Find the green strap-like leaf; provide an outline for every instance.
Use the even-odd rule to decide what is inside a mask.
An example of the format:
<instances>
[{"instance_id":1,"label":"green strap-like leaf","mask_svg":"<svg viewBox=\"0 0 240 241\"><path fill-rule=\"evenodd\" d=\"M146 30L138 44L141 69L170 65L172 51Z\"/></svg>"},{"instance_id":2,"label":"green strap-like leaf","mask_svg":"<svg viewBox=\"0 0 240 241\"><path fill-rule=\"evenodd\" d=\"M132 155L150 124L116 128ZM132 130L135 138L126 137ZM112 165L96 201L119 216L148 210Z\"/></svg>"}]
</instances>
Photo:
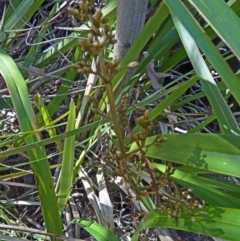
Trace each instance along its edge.
<instances>
[{"instance_id":1,"label":"green strap-like leaf","mask_svg":"<svg viewBox=\"0 0 240 241\"><path fill-rule=\"evenodd\" d=\"M215 180L212 174L210 177L204 177L196 175L196 173L188 173L189 168L185 171L180 170L177 168L171 176L172 179L180 184L186 188L193 188L193 193L198 197L203 200L208 205L215 206L219 206L233 208L240 208L240 199L238 198L240 191L240 187L239 185L216 179ZM155 163L153 165L158 169L164 173L166 167L167 166ZM230 192L231 191L237 192L236 195L231 195Z\"/></svg>"},{"instance_id":2,"label":"green strap-like leaf","mask_svg":"<svg viewBox=\"0 0 240 241\"><path fill-rule=\"evenodd\" d=\"M182 24L192 36L199 47L203 52L207 58L212 64L215 69L222 78L226 85L228 87L238 103L240 103L240 91L239 93L240 86L240 82L236 75L232 71L228 65L224 60L220 54L217 49L207 35L203 30L198 24L189 11L183 4L182 1L178 0L173 1L171 0L163 0L167 5L172 13L177 17ZM211 1L205 1L206 5ZM231 25L228 27L231 28Z\"/></svg>"},{"instance_id":3,"label":"green strap-like leaf","mask_svg":"<svg viewBox=\"0 0 240 241\"><path fill-rule=\"evenodd\" d=\"M120 241L113 233L104 227L95 222L88 220L84 219L80 219L76 221L76 223L86 230L89 233L95 238L99 241Z\"/></svg>"},{"instance_id":4,"label":"green strap-like leaf","mask_svg":"<svg viewBox=\"0 0 240 241\"><path fill-rule=\"evenodd\" d=\"M82 133L83 133L97 127L101 124L103 124L108 122L110 121L106 119L102 119L104 120L94 122L94 123L89 124L77 129L61 134L58 135L54 137L39 141L36 143L27 144L27 145L19 147L12 149L6 151L0 152L0 158L3 157L7 157L7 156L16 154L22 152L30 150L33 148L41 146L44 146L55 142L59 140L62 140L68 137Z\"/></svg>"},{"instance_id":5,"label":"green strap-like leaf","mask_svg":"<svg viewBox=\"0 0 240 241\"><path fill-rule=\"evenodd\" d=\"M233 135L202 134L166 134L162 136L167 138L167 142L163 144L161 148L152 145L155 136L147 138L146 144L151 146L146 147L145 151L146 156L156 159L161 159L197 168L208 171L224 174L224 175L240 177L240 171L239 167L240 159L240 137ZM137 148L136 144L133 144L130 151L136 150Z\"/></svg>"},{"instance_id":6,"label":"green strap-like leaf","mask_svg":"<svg viewBox=\"0 0 240 241\"><path fill-rule=\"evenodd\" d=\"M148 228L159 227L163 227L193 232L210 236L229 240L234 241L238 241L240 232L240 209L234 209L218 207L204 207L204 208L191 214L189 214L187 210L181 216L178 223L173 222L172 220L168 218L168 213L166 212L163 213L158 210L152 210L149 214L144 222L140 224L132 238L131 241L138 241L139 233L142 229Z\"/></svg>"},{"instance_id":7,"label":"green strap-like leaf","mask_svg":"<svg viewBox=\"0 0 240 241\"><path fill-rule=\"evenodd\" d=\"M45 151L43 147L38 145L40 138L39 134L35 134L26 136L24 140L28 144L35 144L36 146L28 151L29 160L32 169L37 180L38 189L44 221L46 225L47 231L57 234L62 234L62 225L57 206L56 194L55 194L53 186L52 178ZM5 52L1 50L0 53L0 71L7 84L9 92L11 96L12 100L19 122L22 132L34 132L37 128L37 124L35 116L32 108L30 99L28 93L26 84L16 65L10 56L8 56Z\"/></svg>"},{"instance_id":8,"label":"green strap-like leaf","mask_svg":"<svg viewBox=\"0 0 240 241\"><path fill-rule=\"evenodd\" d=\"M240 34L239 28L240 26L240 22L239 18L227 4L225 1L214 0L208 1L210 0L189 0L198 11L211 26L222 40L228 45L236 56L240 59L240 48L239 44ZM240 4L238 0L238 5Z\"/></svg>"},{"instance_id":9,"label":"green strap-like leaf","mask_svg":"<svg viewBox=\"0 0 240 241\"><path fill-rule=\"evenodd\" d=\"M173 19L183 44L194 68L198 77L200 78L201 83L210 103L213 110L217 117L222 130L226 134L239 133L238 126L234 118L223 97L218 88L216 83L211 74L194 40L190 34L173 13Z\"/></svg>"},{"instance_id":10,"label":"green strap-like leaf","mask_svg":"<svg viewBox=\"0 0 240 241\"><path fill-rule=\"evenodd\" d=\"M74 153L75 147L75 136L72 136L65 139L63 155L62 162L62 167L59 179L60 180L59 191L58 204L60 209L63 210L66 204L70 194L72 184L73 176ZM74 101L72 100L71 99L70 105L69 116L67 125L66 130L66 132L68 132L75 129L75 124L76 118Z\"/></svg>"}]
</instances>

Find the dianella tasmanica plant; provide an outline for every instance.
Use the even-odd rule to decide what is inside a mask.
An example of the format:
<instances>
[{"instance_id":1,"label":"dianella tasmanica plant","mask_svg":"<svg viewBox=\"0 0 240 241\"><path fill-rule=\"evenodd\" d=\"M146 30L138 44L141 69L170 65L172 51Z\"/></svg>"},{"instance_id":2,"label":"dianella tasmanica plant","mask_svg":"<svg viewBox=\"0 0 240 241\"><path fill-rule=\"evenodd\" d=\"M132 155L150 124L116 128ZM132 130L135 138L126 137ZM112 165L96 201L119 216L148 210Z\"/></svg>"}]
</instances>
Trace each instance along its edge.
<instances>
[{"instance_id":1,"label":"dianella tasmanica plant","mask_svg":"<svg viewBox=\"0 0 240 241\"><path fill-rule=\"evenodd\" d=\"M160 135L155 136L150 142L146 143L148 136L152 133L153 125L150 116L150 111L142 107L136 107L137 111L140 112L140 116L136 118L134 129L128 122L128 111L127 104L132 95L128 94L123 94L117 104L113 93L112 82L114 77L118 72L119 60L116 56L111 59L106 59L105 54L108 48L116 43L114 33L112 32L107 20L102 17L101 9L97 9L93 15L92 11L93 1L84 0L79 2L79 9L68 8L68 12L80 21L88 26L89 32L86 39L80 41L81 47L87 57L74 65L80 75L85 75L94 74L100 78L105 88L106 94L108 101L105 113L97 108L92 109L94 113L109 119L113 135L108 135L108 141L114 145L106 145L104 153L101 153L101 161L98 162L99 166L104 163L108 168L108 173L112 178L121 177L127 190L133 190L134 192L128 192L130 198L134 198L138 200L154 197L156 206L162 211L167 211L169 217L176 221L181 215L183 208L187 207L190 213L196 207L198 207L198 201L190 198L189 191L183 192L174 182L170 177L174 173L174 169L170 163L166 163L166 169L163 173L158 170L152 165L150 160L145 156L145 152L149 146L154 146L161 147L168 140ZM125 68L133 68L139 63L131 62ZM133 152L130 148L133 143L137 146ZM89 101L98 102L92 96ZM92 68L92 61L94 61L96 68ZM128 134L124 137L125 129ZM145 178L146 174L148 178Z\"/></svg>"}]
</instances>

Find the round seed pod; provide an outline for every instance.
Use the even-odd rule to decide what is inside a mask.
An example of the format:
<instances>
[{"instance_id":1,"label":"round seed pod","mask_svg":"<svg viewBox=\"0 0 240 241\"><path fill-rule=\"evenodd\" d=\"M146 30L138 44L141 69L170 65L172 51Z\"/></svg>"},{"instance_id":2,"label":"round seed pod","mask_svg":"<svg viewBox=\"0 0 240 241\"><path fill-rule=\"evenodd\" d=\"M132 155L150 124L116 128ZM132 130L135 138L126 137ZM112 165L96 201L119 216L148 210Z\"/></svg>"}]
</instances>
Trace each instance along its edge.
<instances>
[{"instance_id":1,"label":"round seed pod","mask_svg":"<svg viewBox=\"0 0 240 241\"><path fill-rule=\"evenodd\" d=\"M83 69L85 73L90 73L91 72L91 68L87 66L84 66Z\"/></svg>"},{"instance_id":2,"label":"round seed pod","mask_svg":"<svg viewBox=\"0 0 240 241\"><path fill-rule=\"evenodd\" d=\"M89 12L88 11L88 7L87 4L84 3L84 1L80 1L79 4L79 9L80 9L85 13Z\"/></svg>"},{"instance_id":3,"label":"round seed pod","mask_svg":"<svg viewBox=\"0 0 240 241\"><path fill-rule=\"evenodd\" d=\"M78 63L82 66L81 67L87 66L86 65L86 61L82 60Z\"/></svg>"},{"instance_id":4,"label":"round seed pod","mask_svg":"<svg viewBox=\"0 0 240 241\"><path fill-rule=\"evenodd\" d=\"M85 22L88 21L89 18L88 15L82 12L80 12L80 13L77 17L81 22Z\"/></svg>"},{"instance_id":5,"label":"round seed pod","mask_svg":"<svg viewBox=\"0 0 240 241\"><path fill-rule=\"evenodd\" d=\"M143 112L147 111L146 110L146 108L141 106L136 106L136 110Z\"/></svg>"},{"instance_id":6,"label":"round seed pod","mask_svg":"<svg viewBox=\"0 0 240 241\"><path fill-rule=\"evenodd\" d=\"M76 69L78 69L82 67L78 64L73 64L72 67Z\"/></svg>"},{"instance_id":7,"label":"round seed pod","mask_svg":"<svg viewBox=\"0 0 240 241\"><path fill-rule=\"evenodd\" d=\"M200 209L204 207L203 206L202 204L198 204L198 208Z\"/></svg>"},{"instance_id":8,"label":"round seed pod","mask_svg":"<svg viewBox=\"0 0 240 241\"><path fill-rule=\"evenodd\" d=\"M77 71L78 73L84 75L82 74L86 74L85 73L84 69L79 68Z\"/></svg>"},{"instance_id":9,"label":"round seed pod","mask_svg":"<svg viewBox=\"0 0 240 241\"><path fill-rule=\"evenodd\" d=\"M108 65L107 63L109 69L115 68L114 67L114 65L112 61L108 61Z\"/></svg>"},{"instance_id":10,"label":"round seed pod","mask_svg":"<svg viewBox=\"0 0 240 241\"><path fill-rule=\"evenodd\" d=\"M138 140L138 136L136 134L132 134L130 139L133 141L137 141Z\"/></svg>"},{"instance_id":11,"label":"round seed pod","mask_svg":"<svg viewBox=\"0 0 240 241\"><path fill-rule=\"evenodd\" d=\"M81 45L84 51L88 51L89 50L91 46L89 42L85 41L83 41L82 40Z\"/></svg>"},{"instance_id":12,"label":"round seed pod","mask_svg":"<svg viewBox=\"0 0 240 241\"><path fill-rule=\"evenodd\" d=\"M198 201L196 200L194 200L194 207L197 207L198 205Z\"/></svg>"},{"instance_id":13,"label":"round seed pod","mask_svg":"<svg viewBox=\"0 0 240 241\"><path fill-rule=\"evenodd\" d=\"M106 36L110 30L110 29L109 25L104 25L104 29Z\"/></svg>"},{"instance_id":14,"label":"round seed pod","mask_svg":"<svg viewBox=\"0 0 240 241\"><path fill-rule=\"evenodd\" d=\"M94 48L95 47L99 47L99 41L98 43L97 41L93 43Z\"/></svg>"},{"instance_id":15,"label":"round seed pod","mask_svg":"<svg viewBox=\"0 0 240 241\"><path fill-rule=\"evenodd\" d=\"M115 39L113 39L109 42L112 44L116 44L117 42L117 40Z\"/></svg>"},{"instance_id":16,"label":"round seed pod","mask_svg":"<svg viewBox=\"0 0 240 241\"><path fill-rule=\"evenodd\" d=\"M143 133L139 134L141 133L138 134L138 139L141 140L145 140L146 139L146 135Z\"/></svg>"},{"instance_id":17,"label":"round seed pod","mask_svg":"<svg viewBox=\"0 0 240 241\"><path fill-rule=\"evenodd\" d=\"M101 35L99 29L100 28L97 28L94 24L92 27L92 31L95 36L100 36Z\"/></svg>"},{"instance_id":18,"label":"round seed pod","mask_svg":"<svg viewBox=\"0 0 240 241\"><path fill-rule=\"evenodd\" d=\"M94 15L92 16L99 20L102 18L102 13L101 9L97 9Z\"/></svg>"},{"instance_id":19,"label":"round seed pod","mask_svg":"<svg viewBox=\"0 0 240 241\"><path fill-rule=\"evenodd\" d=\"M159 141L160 143L164 143L167 142L167 138L165 137L161 138Z\"/></svg>"},{"instance_id":20,"label":"round seed pod","mask_svg":"<svg viewBox=\"0 0 240 241\"><path fill-rule=\"evenodd\" d=\"M88 33L88 42L91 43L93 42L93 35L90 31L90 33Z\"/></svg>"},{"instance_id":21,"label":"round seed pod","mask_svg":"<svg viewBox=\"0 0 240 241\"><path fill-rule=\"evenodd\" d=\"M145 125L145 120L143 116L139 116L141 117L137 118L136 123L141 126L144 127Z\"/></svg>"},{"instance_id":22,"label":"round seed pod","mask_svg":"<svg viewBox=\"0 0 240 241\"><path fill-rule=\"evenodd\" d=\"M140 64L136 61L134 61L130 63L127 65L127 68L131 69L136 67Z\"/></svg>"},{"instance_id":23,"label":"round seed pod","mask_svg":"<svg viewBox=\"0 0 240 241\"><path fill-rule=\"evenodd\" d=\"M150 114L149 110L146 110L144 114L144 117L145 119L149 119L150 115Z\"/></svg>"},{"instance_id":24,"label":"round seed pod","mask_svg":"<svg viewBox=\"0 0 240 241\"><path fill-rule=\"evenodd\" d=\"M70 14L74 16L78 16L79 14L79 10L69 7L68 9L67 7L67 9L69 13Z\"/></svg>"},{"instance_id":25,"label":"round seed pod","mask_svg":"<svg viewBox=\"0 0 240 241\"><path fill-rule=\"evenodd\" d=\"M100 47L104 47L106 43L106 40L104 36L101 36L101 37L99 41L99 45Z\"/></svg>"},{"instance_id":26,"label":"round seed pod","mask_svg":"<svg viewBox=\"0 0 240 241\"><path fill-rule=\"evenodd\" d=\"M113 60L113 62L114 66L118 66L120 61L119 58L120 57L115 57Z\"/></svg>"},{"instance_id":27,"label":"round seed pod","mask_svg":"<svg viewBox=\"0 0 240 241\"><path fill-rule=\"evenodd\" d=\"M107 18L103 18L101 21L102 24L104 24L108 23L109 20Z\"/></svg>"},{"instance_id":28,"label":"round seed pod","mask_svg":"<svg viewBox=\"0 0 240 241\"><path fill-rule=\"evenodd\" d=\"M151 124L147 126L147 131L150 132L152 131L152 125Z\"/></svg>"},{"instance_id":29,"label":"round seed pod","mask_svg":"<svg viewBox=\"0 0 240 241\"><path fill-rule=\"evenodd\" d=\"M97 18L93 16L92 19L92 24L95 26L93 27L100 28L100 19Z\"/></svg>"},{"instance_id":30,"label":"round seed pod","mask_svg":"<svg viewBox=\"0 0 240 241\"><path fill-rule=\"evenodd\" d=\"M99 111L97 109L93 108L91 109L94 114L99 114Z\"/></svg>"}]
</instances>

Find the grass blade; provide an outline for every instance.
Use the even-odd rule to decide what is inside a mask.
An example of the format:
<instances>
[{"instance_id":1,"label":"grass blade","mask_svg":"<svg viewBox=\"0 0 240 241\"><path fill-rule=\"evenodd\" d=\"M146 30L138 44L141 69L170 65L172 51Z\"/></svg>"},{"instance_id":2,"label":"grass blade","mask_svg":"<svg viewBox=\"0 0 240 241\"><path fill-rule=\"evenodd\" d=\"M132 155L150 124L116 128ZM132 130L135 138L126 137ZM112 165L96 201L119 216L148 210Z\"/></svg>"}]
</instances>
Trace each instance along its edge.
<instances>
[{"instance_id":1,"label":"grass blade","mask_svg":"<svg viewBox=\"0 0 240 241\"><path fill-rule=\"evenodd\" d=\"M203 30L198 24L187 9L180 0L173 1L169 0L164 0L168 6L170 10L179 20L187 30L192 36L201 50L203 51L207 58L212 64L215 69L219 74L222 78L226 85L228 87L238 103L240 104L240 91L239 93L240 86L240 82L236 75L232 71L226 62L217 50L206 34Z\"/></svg>"},{"instance_id":2,"label":"grass blade","mask_svg":"<svg viewBox=\"0 0 240 241\"><path fill-rule=\"evenodd\" d=\"M240 22L239 18L229 6L224 1L214 0L209 1L207 0L189 0L198 11L203 17L211 26L218 35L230 48L236 56L240 59L240 49L239 44L240 34L239 30Z\"/></svg>"},{"instance_id":3,"label":"grass blade","mask_svg":"<svg viewBox=\"0 0 240 241\"><path fill-rule=\"evenodd\" d=\"M34 97L34 98L36 105L39 111L40 112L43 119L44 123L45 126L50 125L51 121L51 118L43 101L40 95L39 94ZM52 137L57 136L57 133L55 128L53 127L48 129L49 136ZM58 140L57 142L56 140L56 144L60 153L62 153L63 149L63 145L61 141L62 140Z\"/></svg>"},{"instance_id":4,"label":"grass blade","mask_svg":"<svg viewBox=\"0 0 240 241\"><path fill-rule=\"evenodd\" d=\"M167 142L160 148L149 144L151 144L155 137L149 137L145 144L150 146L146 148L146 156L152 158L158 159L162 159L173 162L181 164L188 166L195 167L204 170L223 174L229 176L233 176L240 177L240 171L238 167L238 162L240 162L240 137L235 135L199 134L186 134L182 135L176 134L166 134L162 136L167 138ZM136 150L137 147L135 143L131 147L130 151Z\"/></svg>"},{"instance_id":5,"label":"grass blade","mask_svg":"<svg viewBox=\"0 0 240 241\"><path fill-rule=\"evenodd\" d=\"M203 89L206 94L215 114L216 114L219 123L222 130L225 134L239 133L238 126L230 110L227 105L216 84L206 64L203 59L199 50L195 42L189 33L181 23L177 17L173 15L173 20L178 31L183 44L194 68L197 74L200 79Z\"/></svg>"},{"instance_id":6,"label":"grass blade","mask_svg":"<svg viewBox=\"0 0 240 241\"><path fill-rule=\"evenodd\" d=\"M240 189L239 185L231 183L221 181L215 178L215 182L213 177L207 178L208 177L197 176L196 173L188 173L189 168L186 171L182 170L176 169L173 175L171 176L173 179L175 181L186 188L193 188L193 193L198 197L203 200L208 205L215 206L219 206L233 208L240 208L240 199L235 197L237 195L229 195L229 191L234 190L237 194L239 196ZM165 171L166 167L160 164L154 163L154 166L161 171Z\"/></svg>"},{"instance_id":7,"label":"grass blade","mask_svg":"<svg viewBox=\"0 0 240 241\"><path fill-rule=\"evenodd\" d=\"M73 175L74 154L75 146L75 136L72 136L65 139L63 155L62 163L62 167L59 179L59 191L58 204L60 209L63 210L66 204L69 197L72 185ZM72 99L70 103L70 108L68 121L66 129L66 132L68 132L75 129L75 120L76 118L74 101Z\"/></svg>"},{"instance_id":8,"label":"grass blade","mask_svg":"<svg viewBox=\"0 0 240 241\"><path fill-rule=\"evenodd\" d=\"M93 129L99 127L99 124L103 124L108 122L110 121L106 119L102 119L104 120L99 121L89 124L77 129L61 134L58 135L54 137L39 141L36 143L27 144L27 145L19 147L12 149L10 149L6 151L0 152L0 158L5 157L16 154L20 152L22 152L30 150L33 148L37 147L42 146L53 143L59 140L62 140L68 137L82 133Z\"/></svg>"},{"instance_id":9,"label":"grass blade","mask_svg":"<svg viewBox=\"0 0 240 241\"><path fill-rule=\"evenodd\" d=\"M95 222L88 220L84 219L80 219L75 222L88 232L95 238L99 241L120 241L114 234L104 227Z\"/></svg>"},{"instance_id":10,"label":"grass blade","mask_svg":"<svg viewBox=\"0 0 240 241\"><path fill-rule=\"evenodd\" d=\"M37 146L33 149L28 150L29 159L32 169L37 180L38 191L41 202L41 206L43 215L47 230L52 233L58 234L62 234L62 225L57 206L57 202L56 197L53 186L52 178L46 155L44 148L40 146ZM36 120L31 104L27 89L26 84L13 60L4 52L2 50L0 53L0 71L6 82L16 111L22 132L29 132L33 131L37 128L37 124ZM36 144L40 139L40 135L38 134L26 136L25 141L28 144Z\"/></svg>"},{"instance_id":11,"label":"grass blade","mask_svg":"<svg viewBox=\"0 0 240 241\"><path fill-rule=\"evenodd\" d=\"M240 218L235 219L240 215L240 209L234 209L218 207L204 207L204 208L191 214L186 210L180 218L179 223L174 222L168 218L168 213L166 212L163 213L158 210L152 210L147 217L144 222L140 224L132 238L131 241L137 241L138 239L140 230L145 228L154 227L158 227L158 226L176 229L188 231L203 234L210 236L221 238L234 241L239 241ZM201 214L204 213L205 215Z\"/></svg>"}]
</instances>

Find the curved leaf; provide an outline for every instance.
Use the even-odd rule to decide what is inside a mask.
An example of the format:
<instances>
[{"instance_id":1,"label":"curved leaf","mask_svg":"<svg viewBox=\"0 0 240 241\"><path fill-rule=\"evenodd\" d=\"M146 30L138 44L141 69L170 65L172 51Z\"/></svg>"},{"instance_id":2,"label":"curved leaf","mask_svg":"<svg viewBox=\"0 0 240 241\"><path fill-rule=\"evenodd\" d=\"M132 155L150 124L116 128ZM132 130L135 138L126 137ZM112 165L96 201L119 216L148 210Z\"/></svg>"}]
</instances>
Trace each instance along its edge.
<instances>
[{"instance_id":1,"label":"curved leaf","mask_svg":"<svg viewBox=\"0 0 240 241\"><path fill-rule=\"evenodd\" d=\"M223 133L228 134L237 133L239 134L238 126L220 91L217 86L217 85L210 72L194 40L190 34L186 29L181 23L177 17L173 15L173 20L178 31L183 44L199 79L200 79L203 89L207 96L213 110L217 117Z\"/></svg>"},{"instance_id":2,"label":"curved leaf","mask_svg":"<svg viewBox=\"0 0 240 241\"><path fill-rule=\"evenodd\" d=\"M62 225L57 206L56 196L54 191L52 178L45 150L43 147L38 145L38 143L41 139L39 133L35 133L34 135L29 135L25 137L25 142L28 144L35 144L35 147L29 150L28 149L28 154L31 167L37 180L39 195L41 202L41 206L46 227L48 231L54 233L58 234L62 234ZM22 132L34 132L37 128L37 124L36 120L27 89L26 83L25 82L15 63L10 56L8 56L5 52L1 50L0 53L0 71L6 82L8 87L9 92L11 96L15 111L16 111L21 129Z\"/></svg>"},{"instance_id":3,"label":"curved leaf","mask_svg":"<svg viewBox=\"0 0 240 241\"><path fill-rule=\"evenodd\" d=\"M183 4L180 0L173 1L169 0L163 0L167 5L172 13L179 19L182 24L191 34L194 39L199 47L203 52L216 70L222 78L225 83L228 87L238 103L240 103L240 92L239 94L240 84L239 80L237 77L232 71L228 65L224 60L212 42L207 35L194 19L194 18L188 10ZM211 1L205 1L208 3ZM229 7L226 5L227 9Z\"/></svg>"},{"instance_id":4,"label":"curved leaf","mask_svg":"<svg viewBox=\"0 0 240 241\"><path fill-rule=\"evenodd\" d=\"M72 185L73 175L74 154L75 148L75 136L72 136L65 139L64 146L62 161L62 167L59 179L59 191L58 204L60 209L63 210L66 204L70 194ZM72 99L70 103L70 107L68 121L66 129L66 133L75 129L75 119L76 121L75 107L73 99Z\"/></svg>"},{"instance_id":5,"label":"curved leaf","mask_svg":"<svg viewBox=\"0 0 240 241\"><path fill-rule=\"evenodd\" d=\"M95 222L88 220L84 219L80 219L75 222L82 227L88 232L95 238L99 241L120 241L113 233L104 227Z\"/></svg>"},{"instance_id":6,"label":"curved leaf","mask_svg":"<svg viewBox=\"0 0 240 241\"><path fill-rule=\"evenodd\" d=\"M141 229L153 227L164 227L182 230L189 231L206 235L216 237L233 241L238 241L240 233L240 218L235 218L240 216L240 209L234 209L218 207L204 207L204 208L191 214L189 214L186 210L179 219L179 223L178 224L169 219L167 212L162 213L158 210L152 210L149 214L144 222L140 224L132 238L131 241L137 241Z\"/></svg>"},{"instance_id":7,"label":"curved leaf","mask_svg":"<svg viewBox=\"0 0 240 241\"><path fill-rule=\"evenodd\" d=\"M219 37L221 37L224 42L229 46L236 56L240 59L240 49L239 44L240 34L239 30L240 22L239 18L229 6L224 1L214 0L208 1L210 0L199 0L197 1L193 0L189 0L193 5L200 13L203 17L211 26L217 33Z\"/></svg>"},{"instance_id":8,"label":"curved leaf","mask_svg":"<svg viewBox=\"0 0 240 241\"><path fill-rule=\"evenodd\" d=\"M233 208L240 208L240 199L238 198L240 191L240 186L232 183L225 182L215 179L211 176L207 178L207 177L198 176L194 173L190 174L188 170L186 172L181 170L177 168L171 176L172 179L186 188L193 188L193 193L207 204L213 206L219 206ZM165 165L154 163L154 166L158 169L164 172L165 170ZM229 190L237 192L235 196L231 195L229 192Z\"/></svg>"},{"instance_id":9,"label":"curved leaf","mask_svg":"<svg viewBox=\"0 0 240 241\"><path fill-rule=\"evenodd\" d=\"M172 162L179 163L185 165L199 168L208 171L219 173L226 175L240 177L240 171L239 167L240 159L240 137L233 135L202 134L167 134L162 136L167 138L167 142L163 144L161 148L152 145L152 141L153 141L155 137L151 137L147 138L145 152L146 156L156 159L163 159ZM131 147L130 152L137 149L135 142Z\"/></svg>"}]
</instances>

